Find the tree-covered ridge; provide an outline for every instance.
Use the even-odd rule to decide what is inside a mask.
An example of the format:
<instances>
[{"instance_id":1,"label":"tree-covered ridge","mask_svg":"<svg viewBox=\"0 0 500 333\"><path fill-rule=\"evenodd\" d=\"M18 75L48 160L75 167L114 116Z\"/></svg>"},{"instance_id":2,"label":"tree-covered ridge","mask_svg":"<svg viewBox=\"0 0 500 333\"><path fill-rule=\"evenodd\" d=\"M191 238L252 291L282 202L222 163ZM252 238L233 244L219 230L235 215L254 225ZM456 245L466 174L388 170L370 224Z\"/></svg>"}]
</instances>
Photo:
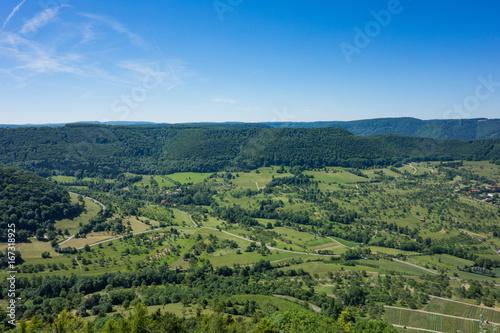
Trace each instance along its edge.
<instances>
[{"instance_id":1,"label":"tree-covered ridge","mask_svg":"<svg viewBox=\"0 0 500 333\"><path fill-rule=\"evenodd\" d=\"M382 135L367 137L356 136L342 128L232 128L162 127L136 127L85 125L80 124L53 128L32 128L0 129L0 163L17 165L48 177L53 171L81 177L90 176L115 176L122 172L131 172L143 174L166 174L179 171L212 172L230 169L251 169L268 165L276 165L312 167L337 166L363 168L379 165L390 165L413 160L481 160L500 161L500 139L467 141L428 139L397 135Z\"/></svg>"},{"instance_id":2,"label":"tree-covered ridge","mask_svg":"<svg viewBox=\"0 0 500 333\"><path fill-rule=\"evenodd\" d=\"M17 240L21 241L34 234L40 228L48 228L49 230L55 219L69 217L80 212L80 206L77 204L71 204L69 195L63 188L32 173L12 166L0 167L0 241L7 241L8 224L15 224L17 236Z\"/></svg>"},{"instance_id":3,"label":"tree-covered ridge","mask_svg":"<svg viewBox=\"0 0 500 333\"><path fill-rule=\"evenodd\" d=\"M498 138L500 137L500 119L451 119L429 120L422 120L414 118L406 117L404 118L383 118L349 121L331 121L304 123L267 123L273 127L289 127L293 128L326 127L342 127L357 135L363 136L367 136L383 134L397 134L420 137L444 139L467 140L472 140Z\"/></svg>"},{"instance_id":4,"label":"tree-covered ridge","mask_svg":"<svg viewBox=\"0 0 500 333\"><path fill-rule=\"evenodd\" d=\"M228 122L222 123L192 123L178 124L124 121L108 122L85 122L85 124L123 126L146 127L197 128L214 129L259 128L308 128L341 127L356 135L367 136L386 134L397 134L411 136L441 139L466 140L476 140L500 138L500 119L486 119L482 118L472 119L447 119L425 120L407 117L399 118L381 118L350 121L328 121L306 122L285 122L251 123ZM62 123L58 124L24 125L10 125L0 124L0 128L53 127L62 127L68 124Z\"/></svg>"}]
</instances>

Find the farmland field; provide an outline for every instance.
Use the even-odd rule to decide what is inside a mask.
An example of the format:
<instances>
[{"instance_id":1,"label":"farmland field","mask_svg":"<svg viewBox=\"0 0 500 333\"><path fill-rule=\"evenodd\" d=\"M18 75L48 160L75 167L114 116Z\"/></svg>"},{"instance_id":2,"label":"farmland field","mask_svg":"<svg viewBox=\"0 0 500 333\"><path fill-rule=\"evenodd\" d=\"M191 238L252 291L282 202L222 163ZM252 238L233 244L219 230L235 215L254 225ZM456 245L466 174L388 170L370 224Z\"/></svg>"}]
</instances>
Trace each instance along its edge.
<instances>
[{"instance_id":1,"label":"farmland field","mask_svg":"<svg viewBox=\"0 0 500 333\"><path fill-rule=\"evenodd\" d=\"M190 183L197 184L195 183L200 183L202 182L209 177L212 173L200 173L188 172L186 173L176 173L167 175L164 177L168 179L168 178L178 182L182 184Z\"/></svg>"},{"instance_id":2,"label":"farmland field","mask_svg":"<svg viewBox=\"0 0 500 333\"><path fill-rule=\"evenodd\" d=\"M448 333L456 333L458 329L464 333L470 333L477 332L478 326L478 319L471 320L446 316L435 313L425 313L402 308L388 307L386 305L384 319L390 323L400 325Z\"/></svg>"},{"instance_id":3,"label":"farmland field","mask_svg":"<svg viewBox=\"0 0 500 333\"><path fill-rule=\"evenodd\" d=\"M488 320L493 323L500 323L500 310L496 309L498 310L473 305L469 305L448 300L437 298L433 298L424 308L425 311L441 313L443 314L459 316L474 319L478 319L481 313L487 321Z\"/></svg>"}]
</instances>

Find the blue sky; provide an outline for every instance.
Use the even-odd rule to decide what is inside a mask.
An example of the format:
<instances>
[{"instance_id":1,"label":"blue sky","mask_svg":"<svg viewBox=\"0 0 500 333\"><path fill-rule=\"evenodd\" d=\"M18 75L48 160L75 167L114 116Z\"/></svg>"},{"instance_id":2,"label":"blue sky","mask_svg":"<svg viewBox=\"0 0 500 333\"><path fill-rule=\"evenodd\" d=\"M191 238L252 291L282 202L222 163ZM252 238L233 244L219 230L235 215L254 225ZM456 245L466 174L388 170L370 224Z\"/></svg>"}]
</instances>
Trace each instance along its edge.
<instances>
[{"instance_id":1,"label":"blue sky","mask_svg":"<svg viewBox=\"0 0 500 333\"><path fill-rule=\"evenodd\" d=\"M499 2L492 0L477 2L464 1L396 0L385 1L321 0L309 2L290 0L153 0L139 1L3 0L0 10L0 123L9 124L90 121L206 122L237 121L245 122L347 120L386 117L414 117L423 119L478 118L498 118L500 113L500 38Z\"/></svg>"}]
</instances>

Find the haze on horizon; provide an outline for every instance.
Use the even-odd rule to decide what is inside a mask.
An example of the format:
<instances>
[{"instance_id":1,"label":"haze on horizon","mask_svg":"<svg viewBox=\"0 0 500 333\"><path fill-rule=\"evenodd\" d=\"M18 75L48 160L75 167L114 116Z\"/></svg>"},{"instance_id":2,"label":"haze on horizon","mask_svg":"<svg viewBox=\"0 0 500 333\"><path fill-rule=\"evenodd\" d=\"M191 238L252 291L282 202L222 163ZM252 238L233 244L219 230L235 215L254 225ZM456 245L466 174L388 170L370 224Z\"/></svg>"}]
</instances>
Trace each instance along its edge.
<instances>
[{"instance_id":1,"label":"haze on horizon","mask_svg":"<svg viewBox=\"0 0 500 333\"><path fill-rule=\"evenodd\" d=\"M426 0L342 1L321 1L311 4L293 0L272 2L241 0L119 2L114 0L104 2L59 0L49 1L5 0L0 11L0 124L61 123L84 121L145 121L162 123L238 121L243 122L341 121L388 117L411 117L429 119L498 118L500 107L500 23L497 18L500 5L492 0L477 3L459 2L437 3Z\"/></svg>"}]
</instances>

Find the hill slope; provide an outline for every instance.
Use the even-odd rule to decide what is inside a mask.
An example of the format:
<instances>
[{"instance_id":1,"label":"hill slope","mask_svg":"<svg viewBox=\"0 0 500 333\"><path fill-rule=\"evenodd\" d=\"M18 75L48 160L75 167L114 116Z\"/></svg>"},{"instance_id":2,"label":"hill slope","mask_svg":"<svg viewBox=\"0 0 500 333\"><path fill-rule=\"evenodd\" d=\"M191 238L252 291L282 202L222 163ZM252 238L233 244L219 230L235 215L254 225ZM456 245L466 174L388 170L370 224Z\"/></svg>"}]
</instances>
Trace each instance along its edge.
<instances>
[{"instance_id":1,"label":"hill slope","mask_svg":"<svg viewBox=\"0 0 500 333\"><path fill-rule=\"evenodd\" d=\"M20 242L24 240L35 233L38 228L50 229L54 219L67 217L80 212L80 206L77 204L71 204L69 194L60 187L30 172L9 166L4 168L0 167L0 213L0 241L5 241L7 237L8 224L16 224L16 241Z\"/></svg>"},{"instance_id":2,"label":"hill slope","mask_svg":"<svg viewBox=\"0 0 500 333\"><path fill-rule=\"evenodd\" d=\"M500 138L500 119L457 119L435 120L422 120L414 118L381 118L377 119L373 119L353 121L347 121L299 123L266 123L273 127L307 128L312 127L316 128L321 127L342 127L357 135L364 136L383 134L398 134L412 136L442 139L470 140Z\"/></svg>"},{"instance_id":3,"label":"hill slope","mask_svg":"<svg viewBox=\"0 0 500 333\"><path fill-rule=\"evenodd\" d=\"M85 122L85 124L102 125L114 125L123 126L146 127L197 128L216 129L257 128L309 128L340 127L346 129L356 135L363 136L367 136L383 134L396 134L421 137L442 139L465 140L474 140L500 138L500 119L487 119L483 118L473 119L455 119L423 120L407 117L400 118L383 118L349 121L290 122L246 123L236 122L214 123L196 123L176 124L160 123L138 122L107 122L103 123L95 122ZM0 128L45 127L62 127L68 124L60 123L62 124L18 125L4 125L0 124Z\"/></svg>"},{"instance_id":4,"label":"hill slope","mask_svg":"<svg viewBox=\"0 0 500 333\"><path fill-rule=\"evenodd\" d=\"M250 169L267 165L307 166L311 167L338 166L362 168L377 165L388 165L411 160L450 160L455 159L500 161L500 139L467 141L442 140L395 135L382 135L367 137L356 136L344 129L328 127L324 128L246 128L226 129L150 127L136 127L85 125L68 125L55 128L32 128L0 129L0 164L13 164L49 177L52 170L58 170L68 175L88 176L99 175L115 175L124 171L145 174L164 174L180 171L212 172L229 169Z\"/></svg>"}]
</instances>

